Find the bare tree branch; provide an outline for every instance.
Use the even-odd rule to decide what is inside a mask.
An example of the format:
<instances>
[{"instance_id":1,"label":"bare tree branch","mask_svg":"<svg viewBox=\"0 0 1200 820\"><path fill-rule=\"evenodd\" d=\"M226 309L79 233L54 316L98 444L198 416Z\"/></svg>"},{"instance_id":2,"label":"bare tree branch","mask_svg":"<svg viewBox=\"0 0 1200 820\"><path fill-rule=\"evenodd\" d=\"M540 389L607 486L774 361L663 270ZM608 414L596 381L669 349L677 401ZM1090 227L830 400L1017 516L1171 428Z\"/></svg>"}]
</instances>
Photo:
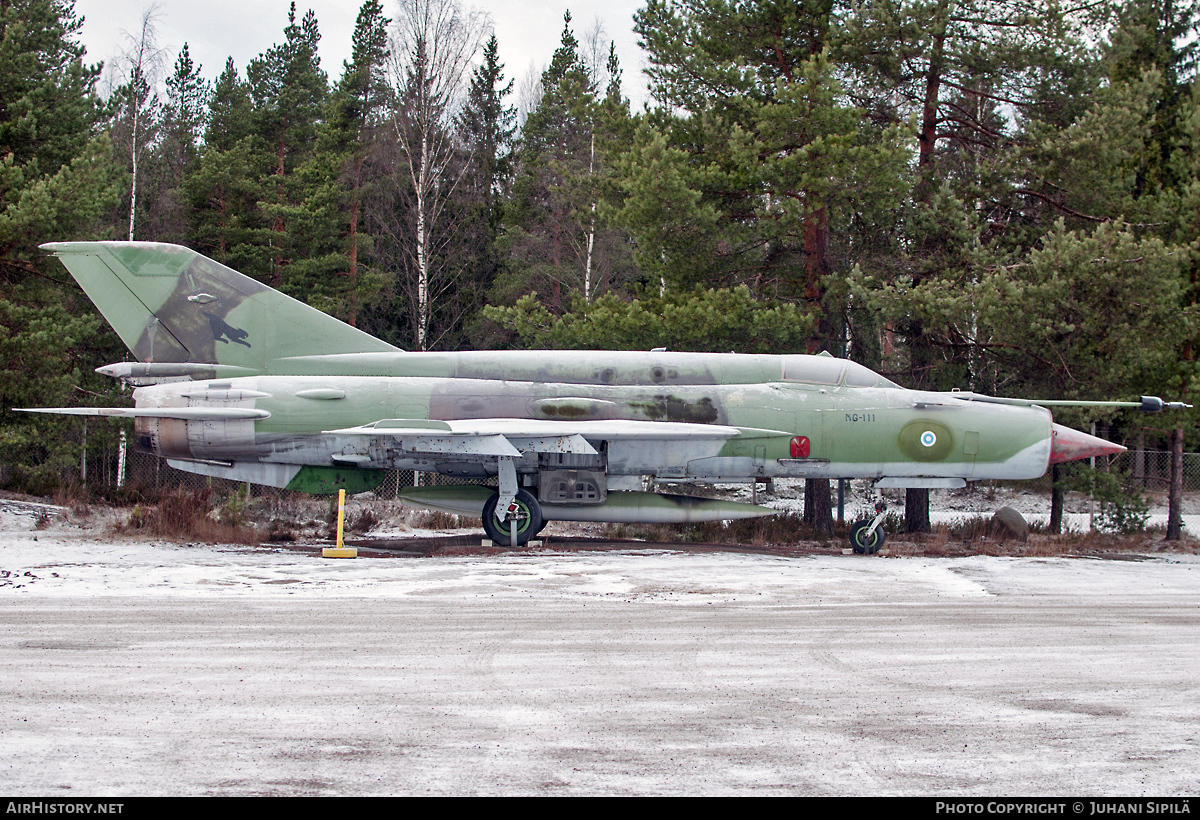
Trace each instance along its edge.
<instances>
[{"instance_id":1,"label":"bare tree branch","mask_svg":"<svg viewBox=\"0 0 1200 820\"><path fill-rule=\"evenodd\" d=\"M139 139L144 111L156 97L154 86L165 64L167 49L158 47L156 25L160 15L160 5L155 3L143 10L139 35L123 32L127 45L120 59L124 66L122 73L128 78L129 94L128 104L131 116L131 152L132 170L128 232L129 242L135 239L139 154Z\"/></svg>"},{"instance_id":2,"label":"bare tree branch","mask_svg":"<svg viewBox=\"0 0 1200 820\"><path fill-rule=\"evenodd\" d=\"M466 174L466 163L455 163L458 147L454 137L453 118L460 105L467 73L488 29L487 18L475 11L465 15L456 0L401 0L391 53L393 82L397 90L393 121L412 192L413 204L411 216L414 240L408 253L415 277L414 326L417 350L427 350L432 299L445 290L461 271L447 269L444 255L436 254L438 236L448 229L444 222L446 208Z\"/></svg>"}]
</instances>

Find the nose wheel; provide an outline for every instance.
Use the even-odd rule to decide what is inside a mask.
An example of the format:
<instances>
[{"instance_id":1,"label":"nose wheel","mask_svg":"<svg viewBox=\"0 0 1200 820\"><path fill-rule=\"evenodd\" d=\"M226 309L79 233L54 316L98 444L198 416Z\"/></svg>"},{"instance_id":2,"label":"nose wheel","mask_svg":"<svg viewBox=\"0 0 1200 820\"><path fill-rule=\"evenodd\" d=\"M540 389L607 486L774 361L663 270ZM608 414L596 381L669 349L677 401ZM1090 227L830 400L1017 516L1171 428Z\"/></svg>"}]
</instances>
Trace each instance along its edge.
<instances>
[{"instance_id":1,"label":"nose wheel","mask_svg":"<svg viewBox=\"0 0 1200 820\"><path fill-rule=\"evenodd\" d=\"M853 551L857 554L876 554L885 541L885 533L882 523L886 515L886 505L880 502L875 505L876 516L871 519L865 519L854 524L850 531L850 540Z\"/></svg>"},{"instance_id":2,"label":"nose wheel","mask_svg":"<svg viewBox=\"0 0 1200 820\"><path fill-rule=\"evenodd\" d=\"M482 513L483 526L489 538L498 546L523 546L543 528L545 522L537 499L526 490L519 490L506 510L497 510L499 493L494 493L485 504Z\"/></svg>"}]
</instances>

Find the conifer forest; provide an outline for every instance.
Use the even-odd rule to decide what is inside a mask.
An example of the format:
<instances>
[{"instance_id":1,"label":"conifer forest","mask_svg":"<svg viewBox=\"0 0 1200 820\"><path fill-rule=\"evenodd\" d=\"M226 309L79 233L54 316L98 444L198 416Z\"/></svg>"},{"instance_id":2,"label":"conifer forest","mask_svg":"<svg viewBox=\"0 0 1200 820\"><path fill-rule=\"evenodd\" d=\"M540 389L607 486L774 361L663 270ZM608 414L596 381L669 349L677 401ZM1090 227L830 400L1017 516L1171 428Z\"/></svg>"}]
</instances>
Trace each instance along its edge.
<instances>
[{"instance_id":1,"label":"conifer forest","mask_svg":"<svg viewBox=\"0 0 1200 820\"><path fill-rule=\"evenodd\" d=\"M1199 5L1173 0L646 0L631 22L646 57L650 101L635 111L622 84L633 82L609 43L566 14L558 49L535 59L546 69L525 87L500 60L496 37L464 0L366 0L358 11L351 58L339 67L319 63L320 20L294 4L272 47L246 65L199 66L184 44L156 42L150 19L119 69L121 84L100 93L101 65L83 51L73 0L0 0L0 463L38 443L47 466L78 463L78 420L13 414L9 408L130 403L117 384L92 370L130 355L60 264L37 249L44 241L129 240L181 243L403 349L563 348L831 353L858 361L906 387L1051 399L1195 399L1200 339L1200 91L1197 62ZM1054 415L1068 425L1107 424L1116 440L1165 435L1189 419L1071 409Z\"/></svg>"}]
</instances>

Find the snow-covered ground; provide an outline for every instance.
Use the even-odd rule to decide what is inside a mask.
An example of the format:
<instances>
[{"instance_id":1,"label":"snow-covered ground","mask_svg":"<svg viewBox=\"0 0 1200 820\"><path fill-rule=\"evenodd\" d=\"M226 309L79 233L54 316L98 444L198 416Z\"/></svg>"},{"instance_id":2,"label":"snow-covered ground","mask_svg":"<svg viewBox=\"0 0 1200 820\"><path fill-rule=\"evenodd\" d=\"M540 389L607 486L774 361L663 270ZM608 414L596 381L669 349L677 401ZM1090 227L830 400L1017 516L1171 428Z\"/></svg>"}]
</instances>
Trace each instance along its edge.
<instances>
[{"instance_id":1,"label":"snow-covered ground","mask_svg":"<svg viewBox=\"0 0 1200 820\"><path fill-rule=\"evenodd\" d=\"M169 544L109 538L101 529L81 529L18 509L0 504L0 791L13 795L260 794L690 794L1187 795L1200 791L1200 560L1184 553L1128 562L1076 559L809 557L651 551L561 553L534 551L479 557L320 559L318 550Z\"/></svg>"},{"instance_id":2,"label":"snow-covered ground","mask_svg":"<svg viewBox=\"0 0 1200 820\"><path fill-rule=\"evenodd\" d=\"M973 517L983 516L990 517L999 508L1007 506L1016 509L1030 523L1049 524L1050 498L1048 492L1037 492L1010 485L993 487L973 486L962 490L930 490L930 517L933 524L952 524ZM1101 513L1101 506L1080 493L1067 493L1064 513L1064 529L1070 532L1083 533L1093 531ZM776 481L772 492L758 491L756 502L779 510L800 512L803 508L803 480ZM870 516L874 501L866 481L850 482L845 500L846 520L854 520ZM1184 529L1192 535L1200 536L1200 495L1192 494L1184 497L1182 518ZM1166 493L1153 493L1146 496L1149 507L1147 527L1166 527L1168 516ZM750 487L742 485L721 485L721 491L740 501L751 501L754 496ZM890 508L902 514L904 507L903 490L884 491L884 497Z\"/></svg>"}]
</instances>

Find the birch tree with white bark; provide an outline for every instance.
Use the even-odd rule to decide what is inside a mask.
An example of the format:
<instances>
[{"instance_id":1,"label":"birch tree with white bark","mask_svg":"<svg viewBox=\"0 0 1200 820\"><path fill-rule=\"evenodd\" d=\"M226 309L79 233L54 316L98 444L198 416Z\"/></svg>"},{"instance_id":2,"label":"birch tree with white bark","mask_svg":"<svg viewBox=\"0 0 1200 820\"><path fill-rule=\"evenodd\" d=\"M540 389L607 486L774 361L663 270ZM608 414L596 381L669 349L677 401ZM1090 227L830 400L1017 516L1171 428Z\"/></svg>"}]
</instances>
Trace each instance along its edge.
<instances>
[{"instance_id":1,"label":"birch tree with white bark","mask_svg":"<svg viewBox=\"0 0 1200 820\"><path fill-rule=\"evenodd\" d=\"M126 115L129 120L129 136L131 155L131 177L128 222L128 240L133 241L135 237L138 193L140 152L145 149L158 101L154 87L162 72L167 50L158 46L156 26L159 15L159 5L155 4L143 10L139 32L135 35L125 31L126 47L118 61L122 68L127 84L116 92L125 96Z\"/></svg>"},{"instance_id":2,"label":"birch tree with white bark","mask_svg":"<svg viewBox=\"0 0 1200 820\"><path fill-rule=\"evenodd\" d=\"M461 102L472 62L488 30L486 17L473 12L465 13L456 0L401 0L394 30L392 73L397 103L393 118L409 206L403 224L396 224L408 236L392 236L403 250L405 274L402 289L408 293L416 349L427 350L433 341L430 337L431 312L437 299L450 288L467 267L445 252L456 235L454 223L457 215L450 206L463 182L467 168L455 136L454 119Z\"/></svg>"}]
</instances>

